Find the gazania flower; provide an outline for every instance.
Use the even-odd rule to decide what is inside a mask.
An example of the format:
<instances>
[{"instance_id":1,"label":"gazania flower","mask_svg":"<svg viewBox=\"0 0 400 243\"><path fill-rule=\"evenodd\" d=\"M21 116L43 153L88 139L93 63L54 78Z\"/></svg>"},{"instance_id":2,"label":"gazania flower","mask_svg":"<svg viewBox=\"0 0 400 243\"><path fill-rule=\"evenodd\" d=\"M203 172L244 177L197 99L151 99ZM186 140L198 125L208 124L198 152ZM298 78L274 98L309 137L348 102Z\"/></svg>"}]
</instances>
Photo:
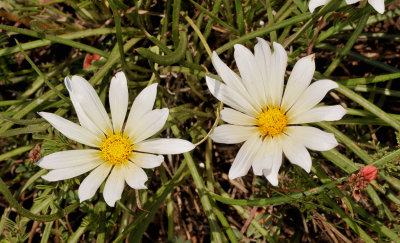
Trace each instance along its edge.
<instances>
[{"instance_id":1,"label":"gazania flower","mask_svg":"<svg viewBox=\"0 0 400 243\"><path fill-rule=\"evenodd\" d=\"M88 149L56 152L45 157L38 162L39 167L52 170L42 178L51 181L57 181L75 177L92 170L90 174L83 180L79 188L79 197L81 202L93 196L104 180L106 180L103 195L106 202L109 206L114 206L115 202L120 199L126 181L129 186L135 189L146 189L145 183L148 179L146 174L142 168L153 168L159 166L163 161L163 156L157 154L177 154L192 150L195 146L187 141L179 139L148 138L162 129L168 117L170 111L166 108L152 110L156 98L157 84L153 84L147 87L138 95L133 103L125 125L124 122L128 106L128 94L127 81L123 72L119 72L112 78L109 93L109 99L112 122L109 117L95 90L83 77L75 76L70 79L65 77L65 84L68 90L81 125L76 124L52 113L40 112L39 114L55 128L67 137L78 142L94 148Z\"/></svg>"},{"instance_id":2,"label":"gazania flower","mask_svg":"<svg viewBox=\"0 0 400 243\"><path fill-rule=\"evenodd\" d=\"M272 54L268 44L262 39L258 38L258 43L255 47L255 55L242 45L235 45L235 58L241 77L227 67L214 51L212 58L213 65L225 84L206 76L207 84L212 94L218 99L232 108L224 108L221 112L221 117L227 124L218 126L210 136L216 143L234 144L244 142L235 159L229 173L229 178L232 179L246 175L251 166L256 175L264 175L273 186L278 185L278 172L282 163L282 152L294 164L298 165L309 173L312 164L310 155L306 148L319 151L329 150L338 145L334 135L309 126L300 126L300 124L322 121L340 120L346 112L344 108L339 105L314 107L319 103L329 90L339 87L336 83L330 80L319 80L310 85L315 69L314 56L310 55L299 60L294 67L284 90L284 79L287 62L287 55L281 44L273 43L274 50Z\"/></svg>"},{"instance_id":3,"label":"gazania flower","mask_svg":"<svg viewBox=\"0 0 400 243\"><path fill-rule=\"evenodd\" d=\"M378 13L382 14L384 13L385 3L384 5L384 0L368 0L368 2ZM326 5L330 0L311 0L309 3L309 8L310 12L313 12L315 9L316 8L320 6ZM359 0L346 0L346 3L349 4L353 4L361 1Z\"/></svg>"}]
</instances>

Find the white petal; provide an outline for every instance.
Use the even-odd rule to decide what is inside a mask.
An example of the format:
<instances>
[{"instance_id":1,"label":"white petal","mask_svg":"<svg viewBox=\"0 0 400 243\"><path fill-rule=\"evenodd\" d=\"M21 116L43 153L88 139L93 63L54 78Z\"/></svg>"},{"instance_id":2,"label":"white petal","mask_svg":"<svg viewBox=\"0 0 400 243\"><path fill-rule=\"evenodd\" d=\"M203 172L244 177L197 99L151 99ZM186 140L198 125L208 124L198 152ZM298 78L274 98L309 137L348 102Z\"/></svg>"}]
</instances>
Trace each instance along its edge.
<instances>
[{"instance_id":1,"label":"white petal","mask_svg":"<svg viewBox=\"0 0 400 243\"><path fill-rule=\"evenodd\" d=\"M57 181L72 178L85 173L100 165L103 162L101 162L97 160L95 161L90 161L78 166L71 167L52 170L47 174L41 177L44 179L50 181Z\"/></svg>"},{"instance_id":2,"label":"white petal","mask_svg":"<svg viewBox=\"0 0 400 243\"><path fill-rule=\"evenodd\" d=\"M279 43L273 42L274 51L271 56L271 60L270 65L271 65L270 72L267 74L269 78L267 83L268 87L266 87L270 90L269 95L272 95L268 99L272 101L269 104L273 106L279 106L281 102L283 91L284 81L285 71L286 73L287 59L288 59L287 54L283 47Z\"/></svg>"},{"instance_id":3,"label":"white petal","mask_svg":"<svg viewBox=\"0 0 400 243\"><path fill-rule=\"evenodd\" d=\"M102 160L99 153L99 150L89 149L83 150L73 150L57 152L51 154L44 157L37 162L37 165L45 169L58 169L72 167L82 165L94 161L100 161Z\"/></svg>"},{"instance_id":4,"label":"white petal","mask_svg":"<svg viewBox=\"0 0 400 243\"><path fill-rule=\"evenodd\" d=\"M146 189L145 183L148 179L146 174L143 169L136 165L130 162L128 162L123 169L124 174L124 178L127 183L131 188L138 189Z\"/></svg>"},{"instance_id":5,"label":"white petal","mask_svg":"<svg viewBox=\"0 0 400 243\"><path fill-rule=\"evenodd\" d=\"M93 197L97 190L108 175L112 167L113 166L108 163L103 163L95 169L84 179L79 187L78 193L80 200L80 202L82 202Z\"/></svg>"},{"instance_id":6,"label":"white petal","mask_svg":"<svg viewBox=\"0 0 400 243\"><path fill-rule=\"evenodd\" d=\"M361 1L359 0L346 0L346 3L349 4L353 4Z\"/></svg>"},{"instance_id":7,"label":"white petal","mask_svg":"<svg viewBox=\"0 0 400 243\"><path fill-rule=\"evenodd\" d=\"M234 45L235 50L234 54L235 60L237 65L243 82L250 95L249 98L253 101L252 103L257 105L262 108L262 107L266 102L264 92L264 84L261 71L258 64L257 64L255 56L251 52L251 51L242 45L238 44Z\"/></svg>"},{"instance_id":8,"label":"white petal","mask_svg":"<svg viewBox=\"0 0 400 243\"><path fill-rule=\"evenodd\" d=\"M272 165L270 169L266 168L262 170L264 175L270 183L274 186L278 186L279 181L278 178L279 170L281 166L282 162L282 148L279 143L279 139L275 138L274 137L269 145L271 147L268 154L268 160L270 160Z\"/></svg>"},{"instance_id":9,"label":"white petal","mask_svg":"<svg viewBox=\"0 0 400 243\"><path fill-rule=\"evenodd\" d=\"M103 131L107 130L112 131L112 127L111 122L107 113L98 95L92 86L83 78L79 76L73 76L70 83L71 91L76 100L81 106L84 110L86 114L94 124L95 124Z\"/></svg>"},{"instance_id":10,"label":"white petal","mask_svg":"<svg viewBox=\"0 0 400 243\"><path fill-rule=\"evenodd\" d=\"M313 127L303 126L290 126L287 130L288 136L294 138L298 142L310 149L320 151L326 151L332 149L338 145L337 141L332 133L325 132L319 129Z\"/></svg>"},{"instance_id":11,"label":"white petal","mask_svg":"<svg viewBox=\"0 0 400 243\"><path fill-rule=\"evenodd\" d=\"M266 137L262 143L261 147L260 148L256 154L253 160L252 166L254 174L257 175L263 175L263 170L267 170L270 171L272 167L273 163L273 158L270 157L274 154L274 153L273 149L275 145L276 144L271 144L272 140L267 137Z\"/></svg>"},{"instance_id":12,"label":"white petal","mask_svg":"<svg viewBox=\"0 0 400 243\"><path fill-rule=\"evenodd\" d=\"M125 185L124 172L125 167L122 165L117 165L119 166L114 166L108 178L107 179L103 192L103 196L105 200L105 201L110 207L114 207L116 201L120 199Z\"/></svg>"},{"instance_id":13,"label":"white petal","mask_svg":"<svg viewBox=\"0 0 400 243\"><path fill-rule=\"evenodd\" d=\"M325 5L331 0L311 0L309 4L309 9L311 13L315 10L315 8L319 7L320 6Z\"/></svg>"},{"instance_id":14,"label":"white petal","mask_svg":"<svg viewBox=\"0 0 400 243\"><path fill-rule=\"evenodd\" d=\"M235 125L256 125L257 119L255 119L255 118L235 110L230 108L225 108L220 112L221 118L222 120L228 123Z\"/></svg>"},{"instance_id":15,"label":"white petal","mask_svg":"<svg viewBox=\"0 0 400 243\"><path fill-rule=\"evenodd\" d=\"M300 59L295 65L289 78L286 87L281 106L286 111L294 104L299 97L307 88L310 84L312 80L315 70L314 55L310 55Z\"/></svg>"},{"instance_id":16,"label":"white petal","mask_svg":"<svg viewBox=\"0 0 400 243\"><path fill-rule=\"evenodd\" d=\"M164 161L164 157L161 155L146 154L144 153L135 152L131 154L130 160L135 164L138 166L142 168L148 168L146 169L154 168L160 166L163 161Z\"/></svg>"},{"instance_id":17,"label":"white petal","mask_svg":"<svg viewBox=\"0 0 400 243\"><path fill-rule=\"evenodd\" d=\"M128 106L128 100L129 98L128 93L127 80L125 75L123 72L119 72L112 78L109 91L109 100L111 113L114 132L121 132L125 118Z\"/></svg>"},{"instance_id":18,"label":"white petal","mask_svg":"<svg viewBox=\"0 0 400 243\"><path fill-rule=\"evenodd\" d=\"M295 104L291 107L287 114L289 118L294 117L309 110L319 103L322 100L329 90L333 89L338 87L338 84L330 80L320 80L311 84L303 93L298 99Z\"/></svg>"},{"instance_id":19,"label":"white petal","mask_svg":"<svg viewBox=\"0 0 400 243\"><path fill-rule=\"evenodd\" d=\"M233 89L244 97L249 97L248 91L246 89L242 82L241 78L226 65L219 57L215 51L213 52L212 61L213 65L216 70L218 74L222 79L226 85Z\"/></svg>"},{"instance_id":20,"label":"white petal","mask_svg":"<svg viewBox=\"0 0 400 243\"><path fill-rule=\"evenodd\" d=\"M71 81L67 76L64 80L66 86L68 91L69 91L71 101L74 107L78 117L78 119L81 125L91 131L92 133L97 135L98 137L105 138L105 136L104 132L100 127L95 124L95 121L92 121L88 115L86 114L85 110L81 104L78 101L75 96L73 92L72 93Z\"/></svg>"},{"instance_id":21,"label":"white petal","mask_svg":"<svg viewBox=\"0 0 400 243\"><path fill-rule=\"evenodd\" d=\"M282 148L285 155L291 163L295 164L301 167L308 173L309 173L311 169L312 163L310 155L308 151L302 143L297 139L298 137L290 136L293 134L289 134L286 138L281 141Z\"/></svg>"},{"instance_id":22,"label":"white petal","mask_svg":"<svg viewBox=\"0 0 400 243\"><path fill-rule=\"evenodd\" d=\"M86 145L94 147L98 147L101 142L101 139L85 128L82 127L57 115L51 113L43 112L39 112L38 114L48 121L51 125L67 137L73 140Z\"/></svg>"},{"instance_id":23,"label":"white petal","mask_svg":"<svg viewBox=\"0 0 400 243\"><path fill-rule=\"evenodd\" d=\"M266 103L262 104L262 108L267 106L270 101L271 103L270 97L273 95L269 93L272 91L269 88L270 85L267 83L270 81L268 76L271 71L271 50L268 43L263 39L258 37L257 38L258 42L255 46L254 48L255 54L255 58L259 68L264 85L264 90L265 102Z\"/></svg>"},{"instance_id":24,"label":"white petal","mask_svg":"<svg viewBox=\"0 0 400 243\"><path fill-rule=\"evenodd\" d=\"M135 126L131 129L129 134L125 134L130 138L132 139L132 143L134 144L142 141L148 138L156 133L162 129L165 124L169 114L169 110L166 108L162 109L156 109L144 114L142 118L136 122Z\"/></svg>"},{"instance_id":25,"label":"white petal","mask_svg":"<svg viewBox=\"0 0 400 243\"><path fill-rule=\"evenodd\" d=\"M131 109L126 123L125 130L125 134L129 134L131 130L135 127L137 122L141 119L143 115L151 111L152 110L156 99L157 91L157 83L156 83L147 87L141 91L134 101L131 107Z\"/></svg>"},{"instance_id":26,"label":"white petal","mask_svg":"<svg viewBox=\"0 0 400 243\"><path fill-rule=\"evenodd\" d=\"M207 76L206 78L206 82L209 89L213 96L227 105L230 106L235 109L247 114L255 116L256 115L261 112L261 109L258 111L242 96L234 90L228 86L218 81Z\"/></svg>"},{"instance_id":27,"label":"white petal","mask_svg":"<svg viewBox=\"0 0 400 243\"><path fill-rule=\"evenodd\" d=\"M210 137L213 141L218 143L233 144L240 143L248 139L252 136L260 134L259 133L259 131L257 127L253 126L244 126L230 125L224 124L226 125L221 125L215 128L213 132L210 136Z\"/></svg>"},{"instance_id":28,"label":"white petal","mask_svg":"<svg viewBox=\"0 0 400 243\"><path fill-rule=\"evenodd\" d=\"M256 154L258 151L262 143L261 139L257 136L253 136L247 140L240 149L229 171L229 179L234 179L243 176L247 174L252 164L253 159Z\"/></svg>"},{"instance_id":29,"label":"white petal","mask_svg":"<svg viewBox=\"0 0 400 243\"><path fill-rule=\"evenodd\" d=\"M384 0L368 0L368 2L378 13L383 14L385 9L385 5Z\"/></svg>"},{"instance_id":30,"label":"white petal","mask_svg":"<svg viewBox=\"0 0 400 243\"><path fill-rule=\"evenodd\" d=\"M167 138L156 138L154 139L150 139L146 140L134 145L134 149L135 151L151 153L156 154L178 154L190 151L194 149L195 145L187 141L182 139L171 138L165 139Z\"/></svg>"},{"instance_id":31,"label":"white petal","mask_svg":"<svg viewBox=\"0 0 400 243\"><path fill-rule=\"evenodd\" d=\"M310 123L322 121L335 121L339 120L345 115L347 111L340 105L336 105L332 106L322 106L313 108L310 110L300 114L299 115L295 117L291 117L290 122L290 124L295 124Z\"/></svg>"}]
</instances>

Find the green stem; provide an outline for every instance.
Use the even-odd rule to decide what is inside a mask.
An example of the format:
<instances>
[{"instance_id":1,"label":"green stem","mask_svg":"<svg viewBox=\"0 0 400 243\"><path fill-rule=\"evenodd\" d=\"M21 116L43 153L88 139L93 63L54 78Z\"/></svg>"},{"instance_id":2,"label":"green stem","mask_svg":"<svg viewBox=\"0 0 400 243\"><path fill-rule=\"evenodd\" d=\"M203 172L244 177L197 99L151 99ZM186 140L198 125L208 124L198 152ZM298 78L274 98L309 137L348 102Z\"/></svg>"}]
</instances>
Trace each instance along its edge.
<instances>
[{"instance_id":1,"label":"green stem","mask_svg":"<svg viewBox=\"0 0 400 243\"><path fill-rule=\"evenodd\" d=\"M151 51L146 48L138 48L137 51L140 55L147 59L151 60L153 62L163 65L171 65L182 60L184 58L186 49L187 49L187 36L186 32L182 31L179 33L180 39L179 44L174 52L171 53L164 56L162 56L158 55Z\"/></svg>"},{"instance_id":2,"label":"green stem","mask_svg":"<svg viewBox=\"0 0 400 243\"><path fill-rule=\"evenodd\" d=\"M25 146L19 147L11 151L4 153L0 155L0 161L2 161L10 158L21 154L26 152L34 148L34 145L29 145Z\"/></svg>"},{"instance_id":3,"label":"green stem","mask_svg":"<svg viewBox=\"0 0 400 243\"><path fill-rule=\"evenodd\" d=\"M226 196L222 196L212 192L208 191L208 194L215 199L225 204L231 205L242 206L262 206L264 207L270 205L274 205L274 206L289 202L295 201L295 200L303 198L307 196L318 194L335 187L335 184L347 178L342 178L335 182L331 182L318 187L313 188L305 191L299 192L294 193L282 196L252 200L233 199Z\"/></svg>"}]
</instances>

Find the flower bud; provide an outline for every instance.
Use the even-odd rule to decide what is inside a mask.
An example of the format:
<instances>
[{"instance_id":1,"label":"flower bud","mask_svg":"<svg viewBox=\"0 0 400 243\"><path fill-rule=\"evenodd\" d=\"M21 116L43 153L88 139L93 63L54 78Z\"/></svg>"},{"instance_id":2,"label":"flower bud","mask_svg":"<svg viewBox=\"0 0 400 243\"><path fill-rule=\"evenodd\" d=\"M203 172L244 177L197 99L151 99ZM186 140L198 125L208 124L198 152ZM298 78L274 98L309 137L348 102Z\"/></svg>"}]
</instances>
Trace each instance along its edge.
<instances>
[{"instance_id":1,"label":"flower bud","mask_svg":"<svg viewBox=\"0 0 400 243\"><path fill-rule=\"evenodd\" d=\"M375 166L371 165L368 165L362 169L363 174L366 181L370 182L376 178L377 176L377 168Z\"/></svg>"}]
</instances>

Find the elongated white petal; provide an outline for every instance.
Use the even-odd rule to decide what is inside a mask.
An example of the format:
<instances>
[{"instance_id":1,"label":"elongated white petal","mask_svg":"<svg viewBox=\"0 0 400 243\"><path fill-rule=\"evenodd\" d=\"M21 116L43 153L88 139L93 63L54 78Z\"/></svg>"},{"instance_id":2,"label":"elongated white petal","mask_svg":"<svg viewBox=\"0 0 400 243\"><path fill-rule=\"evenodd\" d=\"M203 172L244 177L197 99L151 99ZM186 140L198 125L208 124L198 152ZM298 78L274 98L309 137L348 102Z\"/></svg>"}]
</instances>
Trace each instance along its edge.
<instances>
[{"instance_id":1,"label":"elongated white petal","mask_svg":"<svg viewBox=\"0 0 400 243\"><path fill-rule=\"evenodd\" d=\"M275 144L272 144L272 139L266 138L264 140L260 148L256 154L253 160L252 166L254 174L257 175L263 175L263 171L265 170L269 171L272 169L272 165L274 161L271 157L274 153L273 149L274 149Z\"/></svg>"},{"instance_id":2,"label":"elongated white petal","mask_svg":"<svg viewBox=\"0 0 400 243\"><path fill-rule=\"evenodd\" d=\"M346 3L349 4L353 4L361 1L359 0L346 0Z\"/></svg>"},{"instance_id":3,"label":"elongated white petal","mask_svg":"<svg viewBox=\"0 0 400 243\"><path fill-rule=\"evenodd\" d=\"M92 121L88 115L86 113L84 108L83 107L78 101L72 91L72 88L71 81L67 76L64 80L66 86L68 91L69 91L71 101L74 107L78 117L78 119L82 127L84 127L91 131L94 134L99 137L103 139L105 136L104 131L97 125L96 125L95 121Z\"/></svg>"},{"instance_id":4,"label":"elongated white petal","mask_svg":"<svg viewBox=\"0 0 400 243\"><path fill-rule=\"evenodd\" d=\"M240 149L234 160L232 165L229 171L229 177L230 179L234 179L243 176L247 174L252 164L254 156L256 155L262 143L261 139L257 136L253 136L247 140Z\"/></svg>"},{"instance_id":5,"label":"elongated white petal","mask_svg":"<svg viewBox=\"0 0 400 243\"><path fill-rule=\"evenodd\" d=\"M154 168L160 166L163 161L164 161L164 157L161 155L146 154L144 153L134 152L130 158L131 161L138 166L142 168L148 168L146 169Z\"/></svg>"},{"instance_id":6,"label":"elongated white petal","mask_svg":"<svg viewBox=\"0 0 400 243\"><path fill-rule=\"evenodd\" d=\"M120 199L124 188L125 183L124 172L125 167L122 165L117 165L119 166L114 166L108 178L107 179L103 192L103 196L105 200L105 201L110 207L114 207L116 201Z\"/></svg>"},{"instance_id":7,"label":"elongated white petal","mask_svg":"<svg viewBox=\"0 0 400 243\"><path fill-rule=\"evenodd\" d=\"M129 162L130 163L125 164L123 170L124 174L124 178L127 183L131 188L138 189L146 189L145 182L146 182L148 178L146 174L143 169L133 163Z\"/></svg>"},{"instance_id":8,"label":"elongated white petal","mask_svg":"<svg viewBox=\"0 0 400 243\"><path fill-rule=\"evenodd\" d=\"M235 50L234 54L237 65L244 85L250 94L251 94L249 98L253 101L252 104L257 104L260 108L266 103L266 99L264 93L264 84L261 71L258 64L257 64L255 56L251 53L252 52L241 44L234 45Z\"/></svg>"},{"instance_id":9,"label":"elongated white petal","mask_svg":"<svg viewBox=\"0 0 400 243\"><path fill-rule=\"evenodd\" d=\"M287 114L288 114L289 119L296 116L309 110L318 104L324 97L329 90L333 89L338 87L337 83L334 82L330 80L320 80L311 84L303 93L298 99L295 104L291 107Z\"/></svg>"},{"instance_id":10,"label":"elongated white petal","mask_svg":"<svg viewBox=\"0 0 400 243\"><path fill-rule=\"evenodd\" d=\"M103 163L95 169L84 179L79 187L78 193L80 201L81 202L91 198L95 194L97 190L108 175L112 167L113 166L108 163Z\"/></svg>"},{"instance_id":11,"label":"elongated white petal","mask_svg":"<svg viewBox=\"0 0 400 243\"><path fill-rule=\"evenodd\" d=\"M134 149L135 151L151 153L156 154L178 154L190 151L194 149L195 147L193 144L188 141L182 139L170 138L156 138L154 139L150 139L146 140L134 145Z\"/></svg>"},{"instance_id":12,"label":"elongated white petal","mask_svg":"<svg viewBox=\"0 0 400 243\"><path fill-rule=\"evenodd\" d=\"M101 139L85 128L82 127L57 115L51 113L43 112L39 112L38 114L48 121L51 125L67 137L73 140L86 145L94 147L98 147L101 142Z\"/></svg>"},{"instance_id":13,"label":"elongated white petal","mask_svg":"<svg viewBox=\"0 0 400 243\"><path fill-rule=\"evenodd\" d=\"M127 80L125 75L123 72L119 72L112 78L109 91L109 100L111 113L114 132L121 132L124 122L128 106L129 95L128 94Z\"/></svg>"},{"instance_id":14,"label":"elongated white petal","mask_svg":"<svg viewBox=\"0 0 400 243\"><path fill-rule=\"evenodd\" d=\"M247 100L234 90L228 86L223 84L220 82L207 76L206 78L206 82L209 89L213 96L227 105L230 106L235 109L247 114L252 115L254 116L258 114L262 110L260 108L258 112Z\"/></svg>"},{"instance_id":15,"label":"elongated white petal","mask_svg":"<svg viewBox=\"0 0 400 243\"><path fill-rule=\"evenodd\" d=\"M278 186L279 182L278 178L279 170L281 166L282 162L282 148L278 140L278 139L275 138L271 140L270 147L271 147L268 154L268 160L270 160L272 165L270 169L266 168L262 170L264 175L270 183L274 186Z\"/></svg>"},{"instance_id":16,"label":"elongated white petal","mask_svg":"<svg viewBox=\"0 0 400 243\"><path fill-rule=\"evenodd\" d=\"M244 97L248 97L250 95L249 94L242 82L241 78L224 63L219 57L215 51L214 50L212 57L212 63L218 74L222 79L226 85L233 89Z\"/></svg>"},{"instance_id":17,"label":"elongated white petal","mask_svg":"<svg viewBox=\"0 0 400 243\"><path fill-rule=\"evenodd\" d=\"M309 9L311 13L315 10L315 8L319 7L320 6L325 5L331 0L311 0L309 4Z\"/></svg>"},{"instance_id":18,"label":"elongated white petal","mask_svg":"<svg viewBox=\"0 0 400 243\"><path fill-rule=\"evenodd\" d=\"M282 148L285 155L291 163L295 164L301 167L308 173L309 173L311 169L312 163L310 155L308 151L303 144L299 141L297 135L296 137L291 134L289 134L286 138L281 141Z\"/></svg>"},{"instance_id":19,"label":"elongated white petal","mask_svg":"<svg viewBox=\"0 0 400 243\"><path fill-rule=\"evenodd\" d=\"M72 92L74 97L84 110L86 114L94 124L95 124L103 131L107 130L112 131L112 127L111 122L107 113L98 95L92 86L83 78L79 76L73 76L70 83Z\"/></svg>"},{"instance_id":20,"label":"elongated white petal","mask_svg":"<svg viewBox=\"0 0 400 243\"><path fill-rule=\"evenodd\" d=\"M143 115L151 111L154 105L156 99L157 89L157 83L156 83L147 87L141 91L134 101L131 107L131 109L126 123L125 130L125 134L128 134L133 130L136 125L138 121L140 121Z\"/></svg>"},{"instance_id":21,"label":"elongated white petal","mask_svg":"<svg viewBox=\"0 0 400 243\"><path fill-rule=\"evenodd\" d=\"M283 91L284 81L285 71L286 73L287 59L288 59L287 54L284 48L279 43L273 42L274 51L271 57L271 66L270 71L268 74L269 78L268 79L268 87L267 87L270 91L269 93L270 97L268 97L270 101L270 105L275 106L279 106L281 102Z\"/></svg>"},{"instance_id":22,"label":"elongated white petal","mask_svg":"<svg viewBox=\"0 0 400 243\"><path fill-rule=\"evenodd\" d=\"M334 121L339 120L345 115L347 111L340 105L336 105L332 106L324 106L312 108L312 109L303 113L299 114L295 117L291 117L290 121L290 124L297 124L310 123L322 121Z\"/></svg>"},{"instance_id":23,"label":"elongated white petal","mask_svg":"<svg viewBox=\"0 0 400 243\"><path fill-rule=\"evenodd\" d=\"M235 125L255 125L257 121L257 119L248 115L235 110L230 108L225 108L220 112L221 118L222 120L228 123Z\"/></svg>"},{"instance_id":24,"label":"elongated white petal","mask_svg":"<svg viewBox=\"0 0 400 243\"><path fill-rule=\"evenodd\" d=\"M102 160L98 150L90 149L86 149L84 150L73 150L56 152L46 156L41 159L37 162L37 165L45 169L59 169L71 167L78 166L91 162L96 161L100 161Z\"/></svg>"},{"instance_id":25,"label":"elongated white petal","mask_svg":"<svg viewBox=\"0 0 400 243\"><path fill-rule=\"evenodd\" d=\"M317 128L304 126L290 126L287 130L288 136L294 138L298 142L310 149L320 151L326 151L332 149L338 145L337 141L332 133L325 132Z\"/></svg>"},{"instance_id":26,"label":"elongated white petal","mask_svg":"<svg viewBox=\"0 0 400 243\"><path fill-rule=\"evenodd\" d=\"M210 137L213 141L218 143L233 144L240 143L244 141L249 139L251 136L258 135L259 133L258 128L254 126L246 126L228 125L224 124L226 125L221 125L215 128L213 132L210 136Z\"/></svg>"},{"instance_id":27,"label":"elongated white petal","mask_svg":"<svg viewBox=\"0 0 400 243\"><path fill-rule=\"evenodd\" d=\"M137 122L133 128L131 129L129 134L127 134L132 140L133 144L140 142L148 138L156 133L162 129L165 124L169 114L169 110L166 108L162 109L156 109L151 111L147 113L139 120Z\"/></svg>"},{"instance_id":28,"label":"elongated white petal","mask_svg":"<svg viewBox=\"0 0 400 243\"><path fill-rule=\"evenodd\" d=\"M384 0L368 0L368 2L378 13L383 14L385 9L385 5Z\"/></svg>"},{"instance_id":29,"label":"elongated white petal","mask_svg":"<svg viewBox=\"0 0 400 243\"><path fill-rule=\"evenodd\" d=\"M285 110L288 110L296 101L300 96L307 88L310 84L312 80L313 76L315 70L314 55L310 55L300 59L295 65L290 76L288 81L286 87L282 101L281 107Z\"/></svg>"},{"instance_id":30,"label":"elongated white petal","mask_svg":"<svg viewBox=\"0 0 400 243\"><path fill-rule=\"evenodd\" d=\"M262 81L263 81L264 90L263 90L265 98L264 100L265 102L262 106L262 107L266 107L271 102L272 92L269 87L271 85L267 83L273 80L269 80L269 74L271 71L271 50L268 43L263 39L257 37L258 42L255 46L254 49L256 62L261 74Z\"/></svg>"},{"instance_id":31,"label":"elongated white petal","mask_svg":"<svg viewBox=\"0 0 400 243\"><path fill-rule=\"evenodd\" d=\"M101 162L97 160L95 161L89 161L81 165L76 166L72 167L57 169L51 171L47 174L41 177L44 179L50 181L56 181L63 180L75 177L82 174L87 172L100 165L103 162Z\"/></svg>"}]
</instances>

